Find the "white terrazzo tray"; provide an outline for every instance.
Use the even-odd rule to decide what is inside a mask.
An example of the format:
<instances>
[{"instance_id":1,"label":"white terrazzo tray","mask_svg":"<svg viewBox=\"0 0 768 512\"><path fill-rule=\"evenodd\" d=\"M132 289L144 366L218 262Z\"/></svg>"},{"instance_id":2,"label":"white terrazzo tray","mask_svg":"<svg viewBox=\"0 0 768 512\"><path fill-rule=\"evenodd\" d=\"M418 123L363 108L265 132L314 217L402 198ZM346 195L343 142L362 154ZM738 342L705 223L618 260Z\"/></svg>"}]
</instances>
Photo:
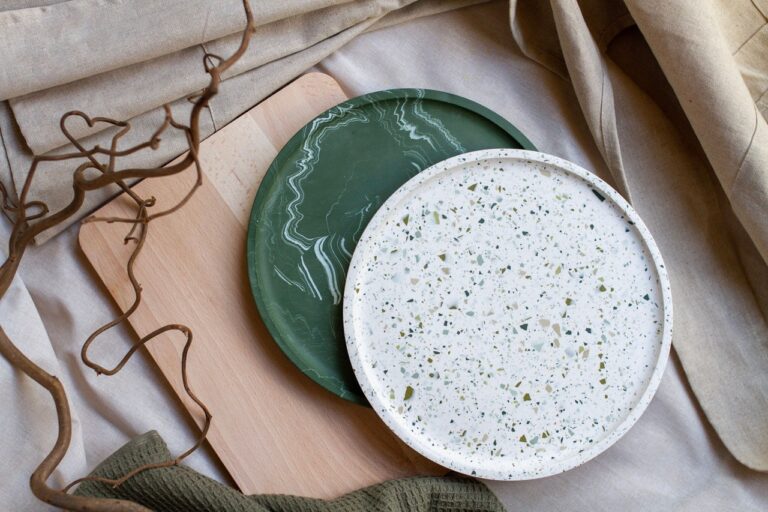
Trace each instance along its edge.
<instances>
[{"instance_id":1,"label":"white terrazzo tray","mask_svg":"<svg viewBox=\"0 0 768 512\"><path fill-rule=\"evenodd\" d=\"M492 479L511 480L537 478L565 471L595 457L625 434L643 412L656 391L668 357L672 327L671 292L664 264L647 228L629 204L606 183L573 163L538 152L501 149L470 152L434 165L408 181L387 200L368 225L354 253L347 278L343 307L345 336L354 371L372 407L401 439L430 459L459 472Z\"/></svg>"}]
</instances>

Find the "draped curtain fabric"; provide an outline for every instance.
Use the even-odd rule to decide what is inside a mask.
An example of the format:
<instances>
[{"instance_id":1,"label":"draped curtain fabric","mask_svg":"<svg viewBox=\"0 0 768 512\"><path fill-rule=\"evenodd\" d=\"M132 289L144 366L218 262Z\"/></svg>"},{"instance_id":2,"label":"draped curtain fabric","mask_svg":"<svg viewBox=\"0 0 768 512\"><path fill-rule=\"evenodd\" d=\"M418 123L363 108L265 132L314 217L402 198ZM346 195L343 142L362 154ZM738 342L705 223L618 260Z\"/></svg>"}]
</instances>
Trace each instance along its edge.
<instances>
[{"instance_id":1,"label":"draped curtain fabric","mask_svg":"<svg viewBox=\"0 0 768 512\"><path fill-rule=\"evenodd\" d=\"M614 186L633 202L656 236L671 274L675 304L675 345L693 389L711 423L736 459L755 470L768 471L768 164L768 0L565 0L509 1L511 31L522 52L571 84L595 143L612 174ZM61 114L71 109L132 122L133 130L122 142L128 145L147 138L163 117L160 105L170 101L177 119L185 119L191 105L185 98L207 84L202 62L204 52L226 55L233 50L244 22L240 0L69 0L15 0L0 6L0 137L0 178L11 192L24 181L32 156L68 150L57 123ZM281 1L251 0L258 25L250 50L230 72L200 126L205 137L361 33L412 18L472 4L479 0L299 0ZM62 162L46 164L37 177L30 199L44 199L55 210L71 197L71 169ZM170 160L185 148L183 138L167 136L159 150L141 152L123 161L126 166L156 166ZM88 145L103 143L113 135L109 128L73 124L71 131ZM88 197L83 213L94 208L116 192L106 191Z\"/></svg>"}]
</instances>

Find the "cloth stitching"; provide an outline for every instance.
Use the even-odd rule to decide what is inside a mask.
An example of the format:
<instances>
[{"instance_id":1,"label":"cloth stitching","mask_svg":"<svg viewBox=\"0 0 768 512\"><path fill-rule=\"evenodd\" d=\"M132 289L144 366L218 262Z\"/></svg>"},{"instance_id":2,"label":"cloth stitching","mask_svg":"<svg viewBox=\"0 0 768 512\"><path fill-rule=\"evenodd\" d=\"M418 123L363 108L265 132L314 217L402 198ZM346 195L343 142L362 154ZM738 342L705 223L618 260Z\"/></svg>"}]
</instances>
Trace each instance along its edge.
<instances>
[{"instance_id":1,"label":"cloth stitching","mask_svg":"<svg viewBox=\"0 0 768 512\"><path fill-rule=\"evenodd\" d=\"M739 46L731 55L735 56L750 42L754 39L756 35L764 29L768 25L768 21L758 28L743 41Z\"/></svg>"},{"instance_id":2,"label":"cloth stitching","mask_svg":"<svg viewBox=\"0 0 768 512\"><path fill-rule=\"evenodd\" d=\"M755 103L762 102L768 95L768 87L766 87L766 89L759 95L755 101Z\"/></svg>"},{"instance_id":3,"label":"cloth stitching","mask_svg":"<svg viewBox=\"0 0 768 512\"><path fill-rule=\"evenodd\" d=\"M753 132L750 141L741 158L735 174L733 179L729 188L729 194L732 193L743 169L743 166L750 151L753 146L759 124L759 118L760 114L758 110L756 105L753 105L755 115L755 119Z\"/></svg>"},{"instance_id":4,"label":"cloth stitching","mask_svg":"<svg viewBox=\"0 0 768 512\"><path fill-rule=\"evenodd\" d=\"M754 6L756 10L758 10L763 17L768 21L768 12L765 12L762 6L758 4L755 0L751 0L752 5Z\"/></svg>"}]
</instances>

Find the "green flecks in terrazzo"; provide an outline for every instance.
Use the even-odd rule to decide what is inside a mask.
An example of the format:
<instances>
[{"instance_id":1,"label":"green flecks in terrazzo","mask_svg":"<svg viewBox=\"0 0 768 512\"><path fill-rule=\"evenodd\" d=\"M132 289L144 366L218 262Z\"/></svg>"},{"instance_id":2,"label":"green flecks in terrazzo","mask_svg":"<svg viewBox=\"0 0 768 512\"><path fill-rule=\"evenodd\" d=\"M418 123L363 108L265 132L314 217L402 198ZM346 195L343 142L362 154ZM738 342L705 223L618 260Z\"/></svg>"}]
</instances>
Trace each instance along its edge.
<instances>
[{"instance_id":1,"label":"green flecks in terrazzo","mask_svg":"<svg viewBox=\"0 0 768 512\"><path fill-rule=\"evenodd\" d=\"M638 227L617 204L618 196L568 168L533 159L500 159L456 162L425 172L394 195L375 216L354 255L347 286L367 290L345 298L345 325L349 352L359 380L374 407L397 434L430 458L457 470L491 478L528 478L558 472L594 456L594 448L612 442L628 428L635 410L642 409L650 396L645 395L662 348L668 294ZM406 348L396 350L393 339Z\"/></svg>"}]
</instances>

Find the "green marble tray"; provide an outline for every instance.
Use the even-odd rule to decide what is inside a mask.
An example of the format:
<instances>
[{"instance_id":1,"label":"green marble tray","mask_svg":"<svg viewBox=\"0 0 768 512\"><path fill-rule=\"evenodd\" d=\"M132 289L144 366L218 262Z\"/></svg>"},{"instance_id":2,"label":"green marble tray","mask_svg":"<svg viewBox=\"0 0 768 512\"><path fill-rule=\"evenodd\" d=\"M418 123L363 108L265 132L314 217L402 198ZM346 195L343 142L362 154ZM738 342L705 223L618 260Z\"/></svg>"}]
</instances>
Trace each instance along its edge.
<instances>
[{"instance_id":1,"label":"green marble tray","mask_svg":"<svg viewBox=\"0 0 768 512\"><path fill-rule=\"evenodd\" d=\"M362 404L368 403L355 378L347 353L342 322L342 296L346 273L353 250L366 225L382 203L397 189L416 174L436 163L461 153L490 148L510 148L535 149L529 140L511 124L490 110L465 98L442 92L419 89L397 89L372 93L346 101L324 112L293 136L271 164L254 200L247 237L247 266L252 292L262 318L279 347L300 370L323 387L342 398Z\"/></svg>"}]
</instances>

